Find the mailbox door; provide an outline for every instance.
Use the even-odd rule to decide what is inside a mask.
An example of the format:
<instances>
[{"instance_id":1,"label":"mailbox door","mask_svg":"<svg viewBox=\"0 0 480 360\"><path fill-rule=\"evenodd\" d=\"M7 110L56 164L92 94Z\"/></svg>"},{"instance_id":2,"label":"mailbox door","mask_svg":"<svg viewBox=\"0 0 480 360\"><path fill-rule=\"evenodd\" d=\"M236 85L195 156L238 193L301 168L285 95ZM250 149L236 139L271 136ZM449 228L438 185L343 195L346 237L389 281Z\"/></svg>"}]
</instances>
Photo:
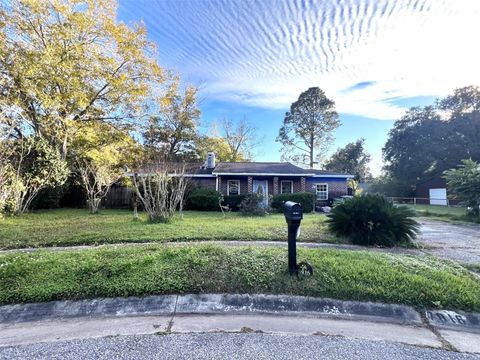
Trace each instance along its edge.
<instances>
[{"instance_id":1,"label":"mailbox door","mask_svg":"<svg viewBox=\"0 0 480 360\"><path fill-rule=\"evenodd\" d=\"M291 216L293 220L299 220L303 218L302 211L302 209L300 205L296 204L291 209Z\"/></svg>"}]
</instances>

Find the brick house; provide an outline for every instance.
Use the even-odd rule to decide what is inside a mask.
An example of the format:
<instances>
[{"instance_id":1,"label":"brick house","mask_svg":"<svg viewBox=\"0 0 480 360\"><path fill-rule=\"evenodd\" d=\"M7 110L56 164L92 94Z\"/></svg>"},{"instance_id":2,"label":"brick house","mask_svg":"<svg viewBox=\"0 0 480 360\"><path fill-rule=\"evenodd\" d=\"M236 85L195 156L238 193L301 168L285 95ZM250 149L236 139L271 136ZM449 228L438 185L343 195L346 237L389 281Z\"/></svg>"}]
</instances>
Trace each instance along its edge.
<instances>
[{"instance_id":1,"label":"brick house","mask_svg":"<svg viewBox=\"0 0 480 360\"><path fill-rule=\"evenodd\" d=\"M329 200L348 194L347 181L354 176L313 169L304 169L287 162L222 162L216 163L214 153L209 153L206 163L197 169L191 169L187 175L193 182L199 186L217 190L225 195L239 195L254 192L265 194L266 201L268 202L268 195L299 192L315 192L318 203L325 203Z\"/></svg>"}]
</instances>

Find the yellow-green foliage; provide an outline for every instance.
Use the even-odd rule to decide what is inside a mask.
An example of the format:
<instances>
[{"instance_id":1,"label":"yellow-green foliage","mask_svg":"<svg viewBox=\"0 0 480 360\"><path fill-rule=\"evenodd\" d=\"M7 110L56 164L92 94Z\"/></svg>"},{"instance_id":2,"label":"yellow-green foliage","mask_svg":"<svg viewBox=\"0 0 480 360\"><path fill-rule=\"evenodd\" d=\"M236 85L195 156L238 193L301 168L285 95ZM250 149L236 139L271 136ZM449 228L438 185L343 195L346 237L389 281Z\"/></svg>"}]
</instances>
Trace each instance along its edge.
<instances>
[{"instance_id":1,"label":"yellow-green foliage","mask_svg":"<svg viewBox=\"0 0 480 360\"><path fill-rule=\"evenodd\" d=\"M75 157L91 161L97 165L110 168L118 168L126 165L130 166L134 166L136 160L141 159L142 154L140 145L126 132L117 130L109 125L101 123L92 123L80 127L72 139L71 148Z\"/></svg>"},{"instance_id":2,"label":"yellow-green foliage","mask_svg":"<svg viewBox=\"0 0 480 360\"><path fill-rule=\"evenodd\" d=\"M196 142L196 149L198 156L202 159L207 159L207 153L211 151L215 152L216 156L216 160L221 162L224 161L231 161L232 155L232 151L224 137L217 136L205 136L199 138ZM244 161L245 159L242 153L237 155L237 161Z\"/></svg>"},{"instance_id":3,"label":"yellow-green foliage","mask_svg":"<svg viewBox=\"0 0 480 360\"><path fill-rule=\"evenodd\" d=\"M35 0L14 0L0 3L0 63L2 94L0 104L10 109L14 105L18 110L11 115L20 125L44 138L59 148L65 157L70 139L75 136L79 123L101 121L118 125L127 123L143 106L147 97L154 95L154 90L164 84L167 75L157 63L154 45L147 40L146 30L142 23L131 27L116 20L117 1L105 0L88 1L68 0L39 1Z\"/></svg>"}]
</instances>

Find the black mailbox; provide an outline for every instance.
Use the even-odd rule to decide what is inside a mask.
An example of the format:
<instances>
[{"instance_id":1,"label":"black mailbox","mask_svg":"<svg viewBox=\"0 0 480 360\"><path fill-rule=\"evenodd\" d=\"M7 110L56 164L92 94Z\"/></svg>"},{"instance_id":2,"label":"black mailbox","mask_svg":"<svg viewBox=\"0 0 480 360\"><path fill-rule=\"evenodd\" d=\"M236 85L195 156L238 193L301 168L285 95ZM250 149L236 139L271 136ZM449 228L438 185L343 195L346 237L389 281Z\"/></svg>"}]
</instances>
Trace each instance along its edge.
<instances>
[{"instance_id":1,"label":"black mailbox","mask_svg":"<svg viewBox=\"0 0 480 360\"><path fill-rule=\"evenodd\" d=\"M284 214L287 221L287 222L292 221L299 221L303 219L303 210L300 204L291 201L287 201L284 205Z\"/></svg>"},{"instance_id":2,"label":"black mailbox","mask_svg":"<svg viewBox=\"0 0 480 360\"><path fill-rule=\"evenodd\" d=\"M301 221L303 218L303 210L300 204L291 201L287 201L284 205L284 213L286 221L288 225L288 262L289 272L291 275L298 274L298 269L296 259L296 241Z\"/></svg>"}]
</instances>

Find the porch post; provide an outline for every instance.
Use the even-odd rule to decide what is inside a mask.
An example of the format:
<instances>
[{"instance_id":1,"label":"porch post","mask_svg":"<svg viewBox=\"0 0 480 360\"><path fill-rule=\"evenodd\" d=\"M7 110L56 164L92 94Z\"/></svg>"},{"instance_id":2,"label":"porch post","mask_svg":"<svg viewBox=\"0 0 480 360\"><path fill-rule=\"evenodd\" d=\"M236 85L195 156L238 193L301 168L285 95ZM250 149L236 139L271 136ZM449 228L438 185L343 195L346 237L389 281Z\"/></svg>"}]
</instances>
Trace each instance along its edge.
<instances>
[{"instance_id":1,"label":"porch post","mask_svg":"<svg viewBox=\"0 0 480 360\"><path fill-rule=\"evenodd\" d=\"M253 180L251 176L249 176L248 179L247 187L247 191L248 193L252 193L253 191Z\"/></svg>"},{"instance_id":2,"label":"porch post","mask_svg":"<svg viewBox=\"0 0 480 360\"><path fill-rule=\"evenodd\" d=\"M273 180L273 195L277 195L279 193L278 190L278 177L274 177Z\"/></svg>"},{"instance_id":3,"label":"porch post","mask_svg":"<svg viewBox=\"0 0 480 360\"><path fill-rule=\"evenodd\" d=\"M301 177L301 191L304 192L305 192L306 188L305 177Z\"/></svg>"}]
</instances>

